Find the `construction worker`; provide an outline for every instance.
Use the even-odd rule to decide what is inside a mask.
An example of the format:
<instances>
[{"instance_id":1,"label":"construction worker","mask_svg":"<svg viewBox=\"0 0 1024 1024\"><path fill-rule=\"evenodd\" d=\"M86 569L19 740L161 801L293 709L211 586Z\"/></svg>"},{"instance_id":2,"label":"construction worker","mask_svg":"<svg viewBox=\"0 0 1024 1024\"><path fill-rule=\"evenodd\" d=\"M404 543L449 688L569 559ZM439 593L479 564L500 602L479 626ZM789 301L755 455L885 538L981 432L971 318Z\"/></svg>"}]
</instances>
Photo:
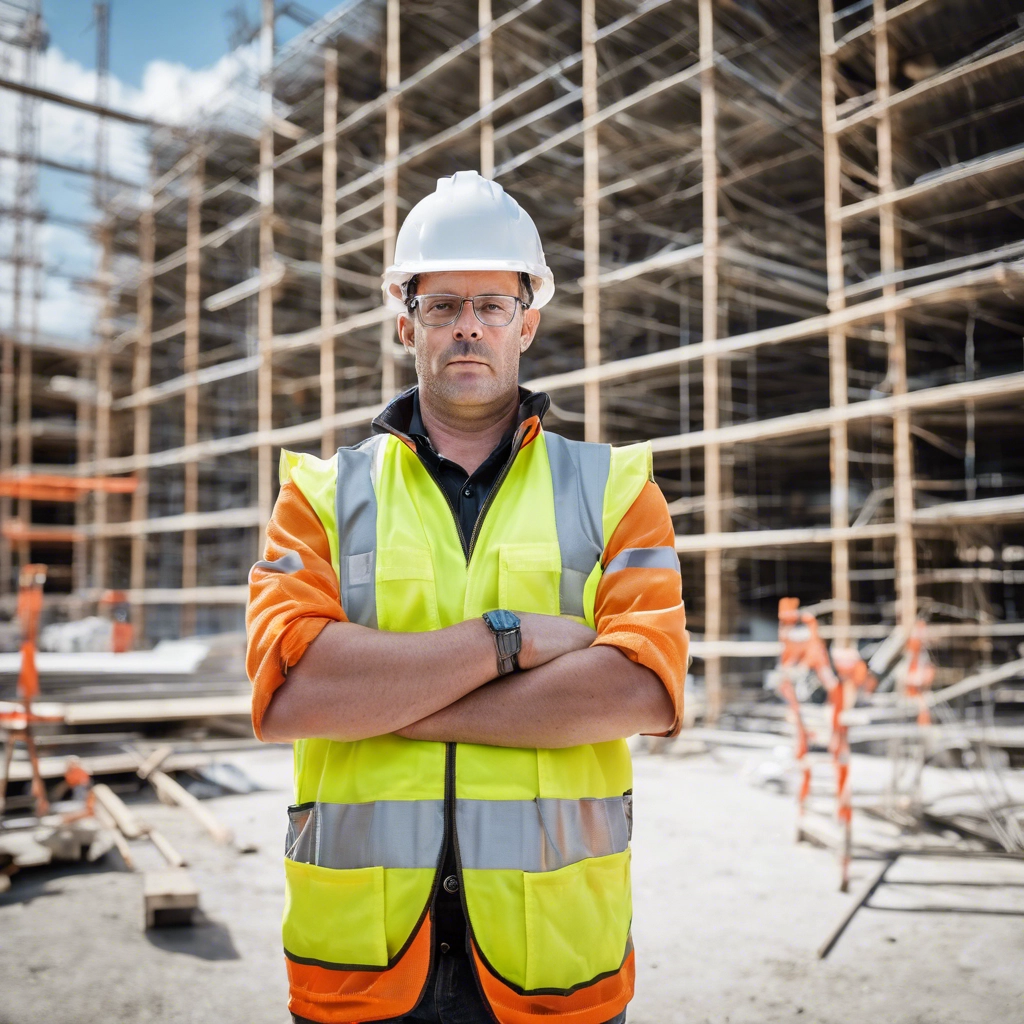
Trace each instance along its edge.
<instances>
[{"instance_id":1,"label":"construction worker","mask_svg":"<svg viewBox=\"0 0 1024 1024\"><path fill-rule=\"evenodd\" d=\"M625 737L638 733L673 735L679 726L688 642L671 518L653 477L650 445L610 446L569 441L542 428L548 397L518 387L519 358L531 344L554 285L533 220L501 187L473 172L458 172L413 208L404 223L383 286L404 346L414 356L419 385L396 397L373 423L373 436L327 460L283 451L280 493L268 528L265 556L250 572L248 670L254 686L253 724L262 740L295 742L295 805L289 809L284 946L295 1022L401 1021L599 1024L624 1021L634 982L628 845L632 820L632 771Z\"/></svg>"}]
</instances>

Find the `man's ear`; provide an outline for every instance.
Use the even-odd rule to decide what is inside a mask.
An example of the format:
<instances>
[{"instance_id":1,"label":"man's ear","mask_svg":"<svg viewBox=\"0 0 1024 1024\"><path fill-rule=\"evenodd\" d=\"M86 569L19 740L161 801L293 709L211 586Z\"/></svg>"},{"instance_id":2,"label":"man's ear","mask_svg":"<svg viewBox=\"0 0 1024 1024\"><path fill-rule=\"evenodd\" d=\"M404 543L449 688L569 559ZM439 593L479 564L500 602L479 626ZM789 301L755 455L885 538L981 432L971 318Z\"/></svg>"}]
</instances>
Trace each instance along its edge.
<instances>
[{"instance_id":1,"label":"man's ear","mask_svg":"<svg viewBox=\"0 0 1024 1024\"><path fill-rule=\"evenodd\" d=\"M397 328L400 341L407 351L413 353L415 349L415 323L414 318L406 313L402 313L397 316Z\"/></svg>"},{"instance_id":2,"label":"man's ear","mask_svg":"<svg viewBox=\"0 0 1024 1024\"><path fill-rule=\"evenodd\" d=\"M520 354L525 353L532 344L537 332L540 321L540 311L532 308L524 311L520 340Z\"/></svg>"}]
</instances>

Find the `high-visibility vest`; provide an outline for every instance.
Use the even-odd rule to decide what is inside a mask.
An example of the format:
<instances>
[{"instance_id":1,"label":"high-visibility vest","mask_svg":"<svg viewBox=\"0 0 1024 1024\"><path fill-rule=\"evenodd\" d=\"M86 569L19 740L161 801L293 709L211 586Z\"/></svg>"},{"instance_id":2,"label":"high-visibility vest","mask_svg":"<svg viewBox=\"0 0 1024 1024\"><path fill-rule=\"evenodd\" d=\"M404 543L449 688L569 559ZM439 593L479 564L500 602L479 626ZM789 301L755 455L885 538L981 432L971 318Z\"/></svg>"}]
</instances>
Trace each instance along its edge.
<instances>
[{"instance_id":1,"label":"high-visibility vest","mask_svg":"<svg viewBox=\"0 0 1024 1024\"><path fill-rule=\"evenodd\" d=\"M296 803L290 809L283 936L295 1015L324 1023L379 1020L408 1013L421 997L430 968L430 907L437 884L446 827L453 836L474 966L483 994L500 1024L528 1024L540 1016L580 1024L601 1024L621 1011L632 996L634 972L630 927L631 762L624 740L552 750L417 741L387 735L353 742L310 739L295 742ZM451 504L409 444L393 434L380 434L325 461L307 454L281 453L281 480L299 488L325 528L347 619L382 630L414 632L444 628L496 608L576 617L592 624L604 545L651 475L651 449L647 443L620 448L576 442L524 425L516 435L515 454L496 483L465 551ZM666 549L636 549L615 557L632 566L665 557Z\"/></svg>"}]
</instances>

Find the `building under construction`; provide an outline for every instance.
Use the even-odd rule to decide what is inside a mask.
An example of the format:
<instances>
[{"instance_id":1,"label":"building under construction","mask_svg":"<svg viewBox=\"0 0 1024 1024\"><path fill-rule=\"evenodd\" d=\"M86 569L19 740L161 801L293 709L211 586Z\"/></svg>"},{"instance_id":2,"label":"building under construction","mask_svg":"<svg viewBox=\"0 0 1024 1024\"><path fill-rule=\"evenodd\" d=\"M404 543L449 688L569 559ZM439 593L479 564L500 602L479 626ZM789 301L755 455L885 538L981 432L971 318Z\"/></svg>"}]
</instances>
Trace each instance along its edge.
<instances>
[{"instance_id":1,"label":"building under construction","mask_svg":"<svg viewBox=\"0 0 1024 1024\"><path fill-rule=\"evenodd\" d=\"M133 493L96 489L72 504L3 497L0 581L10 609L17 564L37 560L51 565L52 614L89 609L109 587L127 590L138 642L240 627L249 568L273 504L280 447L328 454L363 437L382 403L415 380L379 291L402 217L445 174L476 167L512 192L537 221L558 286L521 379L553 396L548 427L573 437L620 443L653 438L656 475L674 514L688 612L713 713L727 688L761 676L780 597L798 595L836 640L878 640L922 617L944 668L1007 660L1024 636L1024 207L1024 0L859 0L842 9L820 0L349 0L276 47L274 0L248 34L259 61L218 109L189 125L164 125L76 100L99 126L126 119L146 133L152 173L142 189L121 187L96 163L104 216L93 228L103 253L93 283L102 304L90 349L64 348L33 333L35 225L33 118L41 104L63 102L58 83L31 80L31 54L42 44L33 2L3 2L6 106L19 117L19 151L3 155L20 187L2 211L16 315L4 330L0 474L60 472L135 479Z\"/></svg>"}]
</instances>

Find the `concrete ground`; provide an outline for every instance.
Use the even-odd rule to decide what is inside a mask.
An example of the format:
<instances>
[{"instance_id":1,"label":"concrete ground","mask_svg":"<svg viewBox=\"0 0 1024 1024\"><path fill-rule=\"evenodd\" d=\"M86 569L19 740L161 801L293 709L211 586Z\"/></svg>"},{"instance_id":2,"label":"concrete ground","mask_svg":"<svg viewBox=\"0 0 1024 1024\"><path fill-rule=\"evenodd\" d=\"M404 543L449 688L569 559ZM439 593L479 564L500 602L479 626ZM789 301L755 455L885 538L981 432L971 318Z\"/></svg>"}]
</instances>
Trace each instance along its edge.
<instances>
[{"instance_id":1,"label":"concrete ground","mask_svg":"<svg viewBox=\"0 0 1024 1024\"><path fill-rule=\"evenodd\" d=\"M837 891L835 859L827 851L793 843L793 800L750 783L752 762L763 754L721 752L690 757L637 756L634 841L635 941L638 958L637 994L628 1016L632 1024L764 1024L805 1021L809 1024L1021 1024L1024 1020L1024 862L935 857L901 858L824 962L814 952L850 900ZM116 853L90 868L54 868L22 873L0 901L0 1024L286 1024L286 992L278 932L282 903L283 812L290 796L290 754L277 747L233 758L264 790L208 802L241 840L256 843L260 851L244 855L216 846L182 810L148 802L134 807L140 817L162 830L187 857L201 892L203 919L191 928L143 932L140 876L122 870ZM140 866L159 866L155 853L136 842ZM863 877L874 866L866 860L854 866Z\"/></svg>"}]
</instances>

